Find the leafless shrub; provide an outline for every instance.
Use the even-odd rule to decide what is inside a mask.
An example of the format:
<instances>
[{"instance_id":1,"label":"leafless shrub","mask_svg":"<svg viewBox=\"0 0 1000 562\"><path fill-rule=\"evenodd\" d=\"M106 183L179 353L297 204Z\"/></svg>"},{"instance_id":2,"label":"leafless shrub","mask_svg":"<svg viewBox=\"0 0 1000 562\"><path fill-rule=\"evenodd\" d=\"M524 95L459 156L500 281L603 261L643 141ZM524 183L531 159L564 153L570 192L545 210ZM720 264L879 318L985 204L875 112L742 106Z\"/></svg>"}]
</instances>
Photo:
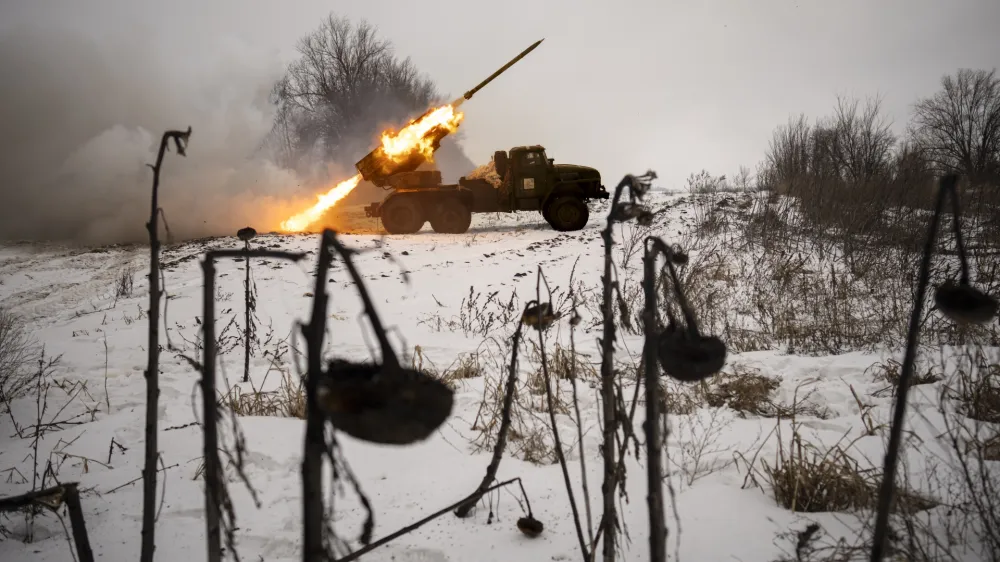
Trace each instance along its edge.
<instances>
[{"instance_id":1,"label":"leafless shrub","mask_svg":"<svg viewBox=\"0 0 1000 562\"><path fill-rule=\"evenodd\" d=\"M34 382L34 378L37 373L32 367L38 355L38 348L23 319L19 316L3 308L0 308L0 403L6 406L9 402L21 396Z\"/></svg>"},{"instance_id":2,"label":"leafless shrub","mask_svg":"<svg viewBox=\"0 0 1000 562\"><path fill-rule=\"evenodd\" d=\"M524 387L527 393L518 394L518 400L522 407L534 412L548 413L550 403L558 414L570 416L573 403L573 399L567 391L566 381L581 382L588 384L594 384L599 380L598 371L586 355L575 350L562 347L559 343L554 344L552 351L540 348L538 342L527 341L528 349L527 357L531 370L526 374ZM551 403L547 396L551 387Z\"/></svg>"},{"instance_id":3,"label":"leafless shrub","mask_svg":"<svg viewBox=\"0 0 1000 562\"><path fill-rule=\"evenodd\" d=\"M495 479L501 461L509 443L519 441L523 443L522 454L524 459L535 464L542 464L551 456L544 444L544 437L537 427L532 427L531 434L516 430L515 422L524 427L524 412L518 405L516 398L518 387L518 359L522 341L523 330L528 318L529 305L521 315L509 340L505 340L510 357L503 382L495 385L487 383L484 389L484 399L480 404L480 410L473 425L473 430L480 429L479 437L486 441L492 440L492 458L487 467L485 476L477 488L455 511L457 517L467 517ZM482 416L485 407L492 409L492 415ZM486 393L491 388L493 392L492 398L488 403ZM536 317L534 324L541 320Z\"/></svg>"},{"instance_id":4,"label":"leafless shrub","mask_svg":"<svg viewBox=\"0 0 1000 562\"><path fill-rule=\"evenodd\" d=\"M727 229L727 207L733 203L734 199L728 196L720 195L724 193L732 193L740 191L728 183L725 176L714 176L703 170L697 174L691 174L687 180L687 189L691 194L691 201L694 212L694 230L700 235L708 235L719 234Z\"/></svg>"},{"instance_id":5,"label":"leafless shrub","mask_svg":"<svg viewBox=\"0 0 1000 562\"><path fill-rule=\"evenodd\" d=\"M661 390L658 394L663 399L662 412L671 415L691 415L699 408L705 406L705 384L692 385L688 384L681 384L668 378L664 378L659 381Z\"/></svg>"},{"instance_id":6,"label":"leafless shrub","mask_svg":"<svg viewBox=\"0 0 1000 562\"><path fill-rule=\"evenodd\" d=\"M922 222L906 227L908 245L904 247L879 230L851 238L833 237L801 213L800 204L775 203L766 199L773 196L753 194L747 211L731 213L732 230L738 234L724 244L715 237L696 237L685 245L690 249L690 263L681 269L681 278L691 285L691 300L699 306L705 324L726 337L726 342L739 351L784 347L789 353L839 353L856 350L872 351L883 346L894 346L906 336L912 302L913 275L893 272L914 270L920 255L913 250L914 240L923 236ZM928 346L1000 341L1000 324L959 327L926 309L921 320ZM970 253L977 269L987 287L1000 286L1000 268L987 260L996 244L992 243ZM947 262L932 266L931 280L937 284L954 276L955 267ZM944 240L939 245L951 252L954 244Z\"/></svg>"},{"instance_id":7,"label":"leafless shrub","mask_svg":"<svg viewBox=\"0 0 1000 562\"><path fill-rule=\"evenodd\" d=\"M506 435L505 450L507 454L533 464L548 465L556 462L548 421L542 416L548 410L545 402L544 379L541 368L537 367L525 373L520 368L513 383L510 409L507 413L509 428ZM512 352L510 339L498 346L490 339L491 345L480 346L478 355L484 380L483 394L471 427L474 434L471 443L474 452L491 450L495 448L500 431L503 426L506 385L509 373L509 366L500 366L492 357L500 358L505 350L509 357ZM569 415L569 402L565 399L558 399L556 409L561 414ZM537 362L539 356L528 357L533 362ZM521 346L528 346L528 342L522 342ZM450 380L445 376L441 380Z\"/></svg>"},{"instance_id":8,"label":"leafless shrub","mask_svg":"<svg viewBox=\"0 0 1000 562\"><path fill-rule=\"evenodd\" d=\"M446 319L439 314L427 315L417 322L439 332L461 331L466 337L475 336L486 338L492 335L499 330L505 329L512 325L516 320L521 308L516 292L512 292L508 299L499 298L500 291L494 291L484 295L481 291L477 291L474 286L470 286L468 295L463 298L459 307L459 314Z\"/></svg>"},{"instance_id":9,"label":"leafless shrub","mask_svg":"<svg viewBox=\"0 0 1000 562\"><path fill-rule=\"evenodd\" d=\"M642 256L644 241L651 235L653 229L651 224L644 225L632 222L626 223L619 223L619 240L616 244L617 248L615 261L620 273L624 272L628 273L636 269L635 259Z\"/></svg>"},{"instance_id":10,"label":"leafless shrub","mask_svg":"<svg viewBox=\"0 0 1000 562\"><path fill-rule=\"evenodd\" d=\"M22 462L30 461L30 477L25 476L16 466L8 470L8 483L30 484L30 491L19 496L0 499L0 517L7 518L11 512L24 515L23 532L16 532L25 543L35 542L35 518L46 510L57 512L64 505L68 508L76 554L81 562L93 561L75 482L61 482L60 469L67 460L78 462L85 473L91 465L105 465L99 461L70 453L65 450L80 437L67 441L59 438L46 455L41 449L47 434L63 430L70 426L83 424L88 413L92 419L97 408L85 407L85 412L73 414L75 408L71 408L87 391L84 383L69 384L54 377L61 357L46 358L43 348L36 356L36 370L31 379L31 386L24 391L34 391L35 413L29 424L15 418L14 411L7 411L17 438L30 442L30 451ZM4 525L0 523L0 539L11 534ZM65 394L62 401L50 394L55 390ZM19 483L12 480L15 473L20 477ZM71 532L67 529L67 539Z\"/></svg>"},{"instance_id":11,"label":"leafless shrub","mask_svg":"<svg viewBox=\"0 0 1000 562\"><path fill-rule=\"evenodd\" d=\"M1000 362L996 349L977 346L964 349L946 362L944 354L938 360L948 375L941 391L938 409L944 421L944 432L941 436L947 448L951 462L946 466L953 488L949 501L953 507L948 513L948 520L953 526L963 529L962 542L983 560L999 561L1000 555L1000 489L997 485L1000 477L996 461L1000 460L1000 432L996 423L998 411L992 386L996 383L997 367Z\"/></svg>"},{"instance_id":12,"label":"leafless shrub","mask_svg":"<svg viewBox=\"0 0 1000 562\"><path fill-rule=\"evenodd\" d=\"M691 486L698 480L734 465L738 456L734 452L732 444L725 442L723 438L733 423L732 414L720 408L705 408L689 414L675 415L673 427L665 444L667 461L679 472L685 485ZM747 452L758 447L758 442L740 443L740 454L745 456Z\"/></svg>"},{"instance_id":13,"label":"leafless shrub","mask_svg":"<svg viewBox=\"0 0 1000 562\"><path fill-rule=\"evenodd\" d=\"M130 263L120 269L116 275L114 283L114 294L115 302L121 299L132 298L134 287L134 277L137 271L137 267Z\"/></svg>"}]
</instances>

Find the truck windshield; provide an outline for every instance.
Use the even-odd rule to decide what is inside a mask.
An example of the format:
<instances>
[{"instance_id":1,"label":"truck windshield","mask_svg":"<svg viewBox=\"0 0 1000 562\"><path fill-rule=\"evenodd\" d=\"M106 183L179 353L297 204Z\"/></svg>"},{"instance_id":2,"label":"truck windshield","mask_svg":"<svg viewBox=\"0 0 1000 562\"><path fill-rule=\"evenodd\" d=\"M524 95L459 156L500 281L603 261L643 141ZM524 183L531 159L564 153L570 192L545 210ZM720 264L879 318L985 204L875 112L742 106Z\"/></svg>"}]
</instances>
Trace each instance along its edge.
<instances>
[{"instance_id":1,"label":"truck windshield","mask_svg":"<svg viewBox=\"0 0 1000 562\"><path fill-rule=\"evenodd\" d=\"M546 162L545 157L544 151L532 151L523 153L522 158L522 163L527 166L535 166L542 165Z\"/></svg>"}]
</instances>

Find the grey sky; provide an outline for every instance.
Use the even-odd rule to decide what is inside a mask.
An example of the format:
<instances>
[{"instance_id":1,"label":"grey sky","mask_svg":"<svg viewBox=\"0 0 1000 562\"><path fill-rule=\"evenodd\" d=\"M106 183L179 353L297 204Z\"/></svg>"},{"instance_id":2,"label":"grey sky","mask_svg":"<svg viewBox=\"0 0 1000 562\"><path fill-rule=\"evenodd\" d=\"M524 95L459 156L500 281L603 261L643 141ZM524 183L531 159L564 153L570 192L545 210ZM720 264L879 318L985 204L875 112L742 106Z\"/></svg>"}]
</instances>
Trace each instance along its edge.
<instances>
[{"instance_id":1,"label":"grey sky","mask_svg":"<svg viewBox=\"0 0 1000 562\"><path fill-rule=\"evenodd\" d=\"M602 171L610 187L625 173L656 169L664 186L681 187L687 175L706 167L712 174L734 173L739 165L759 162L773 128L801 111L814 118L831 110L837 94L858 95L882 94L891 117L901 126L916 98L934 92L942 75L960 67L991 68L1000 65L1000 0L845 0L824 2L787 0L625 1L621 2L508 0L504 2L365 0L326 2L315 0L87 0L1 0L0 32L62 26L91 36L110 47L109 60L137 65L143 52L196 84L212 81L215 61L238 56L243 78L266 80L294 53L295 42L331 12L371 22L444 91L457 96L535 40L547 39L538 49L465 105L465 151L475 163L486 163L494 150L521 144L543 143L557 161L593 165ZM152 128L186 126L180 108L171 117L182 122L146 123Z\"/></svg>"}]
</instances>

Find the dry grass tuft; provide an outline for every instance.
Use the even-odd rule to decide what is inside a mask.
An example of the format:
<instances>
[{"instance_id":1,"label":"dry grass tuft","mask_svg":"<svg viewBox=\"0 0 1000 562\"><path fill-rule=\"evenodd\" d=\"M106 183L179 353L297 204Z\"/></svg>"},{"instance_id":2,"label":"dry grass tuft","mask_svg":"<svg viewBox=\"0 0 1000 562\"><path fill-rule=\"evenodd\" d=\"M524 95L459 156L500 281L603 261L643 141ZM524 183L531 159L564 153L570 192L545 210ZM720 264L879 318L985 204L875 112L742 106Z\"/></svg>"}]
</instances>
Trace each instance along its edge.
<instances>
[{"instance_id":1,"label":"dry grass tuft","mask_svg":"<svg viewBox=\"0 0 1000 562\"><path fill-rule=\"evenodd\" d=\"M706 403L711 407L720 407L727 406L740 413L766 417L773 416L775 408L772 397L782 381L777 377L769 377L756 370L737 368L735 373L721 373L711 380L705 392Z\"/></svg>"},{"instance_id":2,"label":"dry grass tuft","mask_svg":"<svg viewBox=\"0 0 1000 562\"><path fill-rule=\"evenodd\" d=\"M595 380L599 377L597 370L587 355L578 351L574 353L572 349L565 348L557 343L548 357L548 367L550 375L560 380Z\"/></svg>"},{"instance_id":3,"label":"dry grass tuft","mask_svg":"<svg viewBox=\"0 0 1000 562\"><path fill-rule=\"evenodd\" d=\"M865 466L847 452L851 445L842 446L839 441L824 452L804 439L793 420L791 435L787 444L782 443L780 425L778 432L779 447L773 465L761 460L764 474L776 502L784 508L797 512L856 512L875 508L882 477L881 469L873 466ZM912 491L900 488L896 492L892 509L894 513L912 514L936 507L939 503Z\"/></svg>"},{"instance_id":4,"label":"dry grass tuft","mask_svg":"<svg viewBox=\"0 0 1000 562\"><path fill-rule=\"evenodd\" d=\"M962 413L969 418L986 423L1000 423L1000 364L991 364L987 365L979 365L974 375L964 370L959 370L957 388L952 389L954 396L961 404Z\"/></svg>"},{"instance_id":5,"label":"dry grass tuft","mask_svg":"<svg viewBox=\"0 0 1000 562\"><path fill-rule=\"evenodd\" d=\"M305 397L304 386L287 373L283 373L281 383L277 389L272 391L264 391L256 389L245 391L239 386L232 387L221 399L221 403L236 414L242 416L260 416L289 417L305 419Z\"/></svg>"},{"instance_id":6,"label":"dry grass tuft","mask_svg":"<svg viewBox=\"0 0 1000 562\"><path fill-rule=\"evenodd\" d=\"M803 441L797 431L793 433L787 452L784 447L780 448L773 466L763 461L764 471L776 501L781 506L794 512L841 512L864 509L870 506L874 500L879 478L873 474L871 469L864 469L841 448L836 446L824 452Z\"/></svg>"},{"instance_id":7,"label":"dry grass tuft","mask_svg":"<svg viewBox=\"0 0 1000 562\"><path fill-rule=\"evenodd\" d=\"M869 369L872 373L875 380L884 380L890 384L889 390L894 394L899 383L902 364L900 362L890 358L883 362L875 364ZM912 377L910 386L932 384L943 380L943 375L932 366L929 366L925 369L915 369Z\"/></svg>"},{"instance_id":8,"label":"dry grass tuft","mask_svg":"<svg viewBox=\"0 0 1000 562\"><path fill-rule=\"evenodd\" d=\"M764 376L759 370L740 365L733 365L733 372L723 372L704 383L701 388L704 403L710 407L729 407L743 416L778 417L810 416L820 418L828 418L828 413L825 409L798 399L794 405L783 404L773 398L782 381L781 377Z\"/></svg>"},{"instance_id":9,"label":"dry grass tuft","mask_svg":"<svg viewBox=\"0 0 1000 562\"><path fill-rule=\"evenodd\" d=\"M425 356L420 346L415 346L412 361L412 368L430 375L442 381L455 391L460 381L481 377L484 373L484 369L479 352L463 353L458 355L452 363L443 369L437 368L432 361Z\"/></svg>"}]
</instances>

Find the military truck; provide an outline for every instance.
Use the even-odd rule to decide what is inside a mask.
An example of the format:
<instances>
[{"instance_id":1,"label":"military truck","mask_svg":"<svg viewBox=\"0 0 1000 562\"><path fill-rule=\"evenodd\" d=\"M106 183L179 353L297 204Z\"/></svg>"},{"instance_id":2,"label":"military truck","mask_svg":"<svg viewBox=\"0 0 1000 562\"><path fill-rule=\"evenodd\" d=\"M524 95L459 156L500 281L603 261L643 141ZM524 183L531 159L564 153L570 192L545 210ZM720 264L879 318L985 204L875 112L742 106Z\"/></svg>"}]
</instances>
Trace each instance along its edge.
<instances>
[{"instance_id":1,"label":"military truck","mask_svg":"<svg viewBox=\"0 0 1000 562\"><path fill-rule=\"evenodd\" d=\"M380 218L385 230L391 234L412 234L420 230L428 220L434 232L459 234L468 231L473 213L536 211L557 231L575 231L583 229L589 220L589 200L607 199L610 195L602 184L600 174L595 168L565 164L555 164L553 159L547 157L544 146L517 146L507 151L495 151L493 162L501 181L499 188L485 179L460 178L456 185L442 185L440 172L413 170L384 175L360 162L358 167L364 178L382 187L388 186L392 192L382 200L365 207L366 217Z\"/></svg>"}]
</instances>

